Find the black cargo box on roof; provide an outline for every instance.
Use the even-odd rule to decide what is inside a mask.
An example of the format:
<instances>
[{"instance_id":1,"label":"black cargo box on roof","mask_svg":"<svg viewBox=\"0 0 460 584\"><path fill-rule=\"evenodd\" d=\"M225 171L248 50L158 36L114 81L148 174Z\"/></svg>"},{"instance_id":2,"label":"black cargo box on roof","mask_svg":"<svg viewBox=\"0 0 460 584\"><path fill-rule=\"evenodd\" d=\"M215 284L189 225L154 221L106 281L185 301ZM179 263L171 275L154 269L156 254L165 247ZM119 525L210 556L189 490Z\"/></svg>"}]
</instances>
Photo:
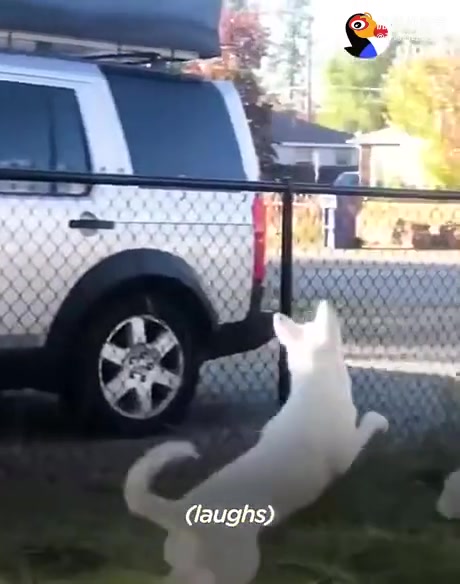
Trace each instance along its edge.
<instances>
[{"instance_id":1,"label":"black cargo box on roof","mask_svg":"<svg viewBox=\"0 0 460 584\"><path fill-rule=\"evenodd\" d=\"M219 24L223 0L0 0L0 30L7 31L74 39L78 41L90 41L134 47L165 49L190 53L202 58L211 58L220 55Z\"/></svg>"}]
</instances>

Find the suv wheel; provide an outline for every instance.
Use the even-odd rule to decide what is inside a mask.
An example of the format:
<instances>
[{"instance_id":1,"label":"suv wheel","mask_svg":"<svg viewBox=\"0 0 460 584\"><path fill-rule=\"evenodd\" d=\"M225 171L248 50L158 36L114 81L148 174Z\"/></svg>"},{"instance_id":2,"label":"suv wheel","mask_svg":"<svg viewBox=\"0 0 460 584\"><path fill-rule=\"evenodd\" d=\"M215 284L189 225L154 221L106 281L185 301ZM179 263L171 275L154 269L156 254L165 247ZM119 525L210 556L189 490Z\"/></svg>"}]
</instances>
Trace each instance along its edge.
<instances>
[{"instance_id":1,"label":"suv wheel","mask_svg":"<svg viewBox=\"0 0 460 584\"><path fill-rule=\"evenodd\" d=\"M78 347L78 363L75 388L71 393L73 416L96 429L102 425L114 429L123 434L145 434L182 420L194 396L198 378L199 366L197 355L197 340L193 338L193 329L186 315L178 307L159 296L139 295L121 296L99 309L84 328Z\"/></svg>"}]
</instances>

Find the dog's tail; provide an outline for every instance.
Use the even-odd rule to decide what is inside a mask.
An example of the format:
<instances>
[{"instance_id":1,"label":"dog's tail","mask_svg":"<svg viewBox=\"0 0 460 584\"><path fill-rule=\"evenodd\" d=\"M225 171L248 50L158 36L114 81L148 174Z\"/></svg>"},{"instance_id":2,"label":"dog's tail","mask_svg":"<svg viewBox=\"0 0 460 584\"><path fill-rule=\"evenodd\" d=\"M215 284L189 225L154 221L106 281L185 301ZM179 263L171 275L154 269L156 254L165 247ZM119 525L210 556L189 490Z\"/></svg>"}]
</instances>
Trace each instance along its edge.
<instances>
[{"instance_id":1,"label":"dog's tail","mask_svg":"<svg viewBox=\"0 0 460 584\"><path fill-rule=\"evenodd\" d=\"M136 461L129 470L124 485L124 498L131 513L148 519L166 529L178 528L185 520L186 509L182 507L181 500L173 500L164 498L150 491L149 487L151 482L164 466L177 459L190 457L195 459L199 456L193 444L183 441L167 442L150 450Z\"/></svg>"}]
</instances>

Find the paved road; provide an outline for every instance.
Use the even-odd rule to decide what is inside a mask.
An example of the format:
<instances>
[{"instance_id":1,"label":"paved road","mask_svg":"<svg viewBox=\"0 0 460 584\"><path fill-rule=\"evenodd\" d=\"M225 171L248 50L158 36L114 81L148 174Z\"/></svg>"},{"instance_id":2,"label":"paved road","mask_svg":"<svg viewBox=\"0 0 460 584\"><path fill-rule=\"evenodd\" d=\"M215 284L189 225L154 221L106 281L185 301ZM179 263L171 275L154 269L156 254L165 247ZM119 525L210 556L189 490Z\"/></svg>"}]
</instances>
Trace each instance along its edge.
<instances>
[{"instance_id":1,"label":"paved road","mask_svg":"<svg viewBox=\"0 0 460 584\"><path fill-rule=\"evenodd\" d=\"M294 311L297 317L308 317L317 299L325 297L333 299L342 317L348 361L352 369L356 399L361 409L377 408L391 418L395 436L404 439L411 437L423 438L429 434L446 434L460 427L460 383L455 381L455 373L460 371L460 256L448 254L444 262L441 254L429 254L423 263L414 261L414 254L399 260L394 252L388 255L371 252L364 260L356 254L296 258L294 266ZM204 401L220 402L223 398L238 403L252 404L262 409L266 403L275 403L277 368L277 345L273 342L267 347L249 354L209 364L204 368L202 391ZM278 304L280 263L272 260L268 267L266 306L276 310Z\"/></svg>"},{"instance_id":2,"label":"paved road","mask_svg":"<svg viewBox=\"0 0 460 584\"><path fill-rule=\"evenodd\" d=\"M306 315L318 297L333 298L343 317L348 360L354 382L354 395L360 410L376 409L390 418L393 437L406 442L416 441L460 440L460 382L455 380L455 372L460 370L460 264L452 261L420 264L412 261L398 262L392 257L385 262L357 261L334 254L333 258L297 258L294 267L295 313ZM204 366L198 401L183 431L205 446L231 443L241 445L253 440L259 427L276 409L278 345L274 340L267 346L251 353L215 361ZM12 410L10 406L3 408L2 432L14 434L14 429L30 427L35 434L59 427L59 422L51 423L48 414L35 415L32 408L19 405ZM275 308L278 289L279 263L272 261L269 266L266 304Z\"/></svg>"},{"instance_id":3,"label":"paved road","mask_svg":"<svg viewBox=\"0 0 460 584\"><path fill-rule=\"evenodd\" d=\"M351 354L359 356L375 356L443 363L460 366L460 259L458 264L420 264L390 261L382 262L306 258L296 260L294 266L294 300L296 313L307 314L316 299L326 297L334 301L343 318L344 336ZM268 295L267 302L276 308L276 299L279 289L279 263L271 262L268 273Z\"/></svg>"}]
</instances>

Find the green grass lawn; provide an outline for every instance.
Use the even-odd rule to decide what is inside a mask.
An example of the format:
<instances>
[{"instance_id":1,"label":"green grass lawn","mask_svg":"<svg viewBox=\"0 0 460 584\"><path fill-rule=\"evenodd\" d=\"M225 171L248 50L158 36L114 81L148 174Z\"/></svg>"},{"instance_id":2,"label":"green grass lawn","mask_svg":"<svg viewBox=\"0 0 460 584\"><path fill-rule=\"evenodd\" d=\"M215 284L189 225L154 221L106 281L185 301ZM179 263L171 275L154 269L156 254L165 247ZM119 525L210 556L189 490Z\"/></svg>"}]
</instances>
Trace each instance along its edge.
<instances>
[{"instance_id":1,"label":"green grass lawn","mask_svg":"<svg viewBox=\"0 0 460 584\"><path fill-rule=\"evenodd\" d=\"M281 528L267 531L262 540L264 563L256 583L337 584L422 584L429 583L452 584L460 582L460 524L444 522L435 516L434 505L438 493L419 471L424 466L380 457L360 463L313 507L295 517ZM47 482L27 481L2 477L0 481L1 499L0 528L0 583L17 584L156 584L165 570L162 560L163 533L151 524L128 516L118 486L108 482L88 487Z\"/></svg>"}]
</instances>

